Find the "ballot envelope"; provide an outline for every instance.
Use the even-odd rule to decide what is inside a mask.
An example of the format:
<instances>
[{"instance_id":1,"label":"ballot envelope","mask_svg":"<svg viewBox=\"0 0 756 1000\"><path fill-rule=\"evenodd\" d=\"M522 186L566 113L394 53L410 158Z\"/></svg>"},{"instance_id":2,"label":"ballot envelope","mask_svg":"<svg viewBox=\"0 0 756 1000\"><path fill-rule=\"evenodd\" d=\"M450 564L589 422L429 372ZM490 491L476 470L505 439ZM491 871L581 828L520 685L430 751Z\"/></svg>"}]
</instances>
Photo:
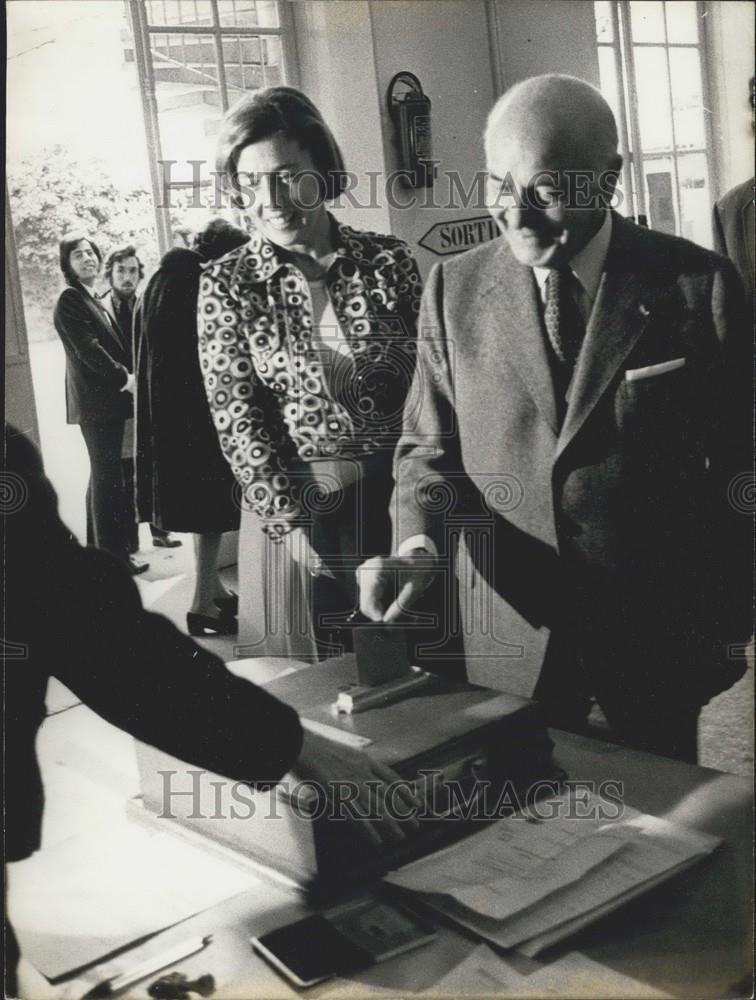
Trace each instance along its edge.
<instances>
[{"instance_id":1,"label":"ballot envelope","mask_svg":"<svg viewBox=\"0 0 756 1000\"><path fill-rule=\"evenodd\" d=\"M137 744L143 807L164 822L172 821L238 850L316 896L336 895L451 842L520 807L540 791L553 794L559 779L551 758L552 744L537 705L519 696L441 678L399 700L350 715L336 711L337 694L355 682L355 658L350 654L282 676L265 686L270 693L298 710L304 725L342 745L362 749L418 787L426 804L416 813L419 829L397 845L372 848L347 819L354 806L349 785L337 786L329 802L312 785L288 774L276 787L260 790L197 769L141 742ZM390 804L398 816L407 811L400 795Z\"/></svg>"}]
</instances>

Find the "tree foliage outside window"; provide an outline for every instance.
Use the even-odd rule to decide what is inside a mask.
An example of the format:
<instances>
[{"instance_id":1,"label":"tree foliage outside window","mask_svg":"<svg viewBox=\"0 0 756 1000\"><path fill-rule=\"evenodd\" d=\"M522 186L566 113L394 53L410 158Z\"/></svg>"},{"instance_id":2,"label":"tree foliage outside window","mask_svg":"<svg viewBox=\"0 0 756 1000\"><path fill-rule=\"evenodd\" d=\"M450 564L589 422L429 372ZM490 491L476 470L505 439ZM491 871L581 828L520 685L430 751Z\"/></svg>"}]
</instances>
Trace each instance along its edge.
<instances>
[{"instance_id":1,"label":"tree foliage outside window","mask_svg":"<svg viewBox=\"0 0 756 1000\"><path fill-rule=\"evenodd\" d=\"M68 232L81 232L90 236L98 245L105 258L112 249L130 242L136 246L148 277L158 264L158 253L151 193L146 187L124 190L113 181L102 163L78 164L61 145L50 147L36 162L23 161L12 166L9 172L8 183L29 338L32 342L56 338L52 317L56 300L64 284L59 264L58 249L60 238ZM172 196L171 224L177 227L185 222L185 210L191 201L191 192L173 191Z\"/></svg>"}]
</instances>

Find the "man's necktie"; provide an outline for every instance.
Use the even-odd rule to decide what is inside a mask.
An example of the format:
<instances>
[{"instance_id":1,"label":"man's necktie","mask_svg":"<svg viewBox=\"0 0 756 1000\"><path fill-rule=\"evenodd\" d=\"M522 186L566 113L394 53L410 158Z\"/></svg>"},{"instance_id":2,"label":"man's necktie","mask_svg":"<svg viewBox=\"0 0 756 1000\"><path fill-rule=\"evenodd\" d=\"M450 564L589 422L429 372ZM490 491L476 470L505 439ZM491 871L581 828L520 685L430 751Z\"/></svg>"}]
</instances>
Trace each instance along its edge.
<instances>
[{"instance_id":1,"label":"man's necktie","mask_svg":"<svg viewBox=\"0 0 756 1000\"><path fill-rule=\"evenodd\" d=\"M577 281L569 268L551 270L546 282L546 299L544 313L544 321L549 341L560 364L568 371L572 372L586 331L575 297Z\"/></svg>"},{"instance_id":2,"label":"man's necktie","mask_svg":"<svg viewBox=\"0 0 756 1000\"><path fill-rule=\"evenodd\" d=\"M119 313L119 324L125 337L130 338L132 325L132 310L131 303L126 300L122 300L120 304Z\"/></svg>"}]
</instances>

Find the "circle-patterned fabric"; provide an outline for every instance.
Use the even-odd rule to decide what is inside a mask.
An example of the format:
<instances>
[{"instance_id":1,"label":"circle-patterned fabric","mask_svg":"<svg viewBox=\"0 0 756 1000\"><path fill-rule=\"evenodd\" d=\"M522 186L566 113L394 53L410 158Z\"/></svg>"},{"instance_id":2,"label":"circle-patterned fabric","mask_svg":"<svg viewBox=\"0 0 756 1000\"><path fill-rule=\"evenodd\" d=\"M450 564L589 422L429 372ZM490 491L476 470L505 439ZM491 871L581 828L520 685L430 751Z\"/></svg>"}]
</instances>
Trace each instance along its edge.
<instances>
[{"instance_id":1,"label":"circle-patterned fabric","mask_svg":"<svg viewBox=\"0 0 756 1000\"><path fill-rule=\"evenodd\" d=\"M207 397L223 451L242 487L243 501L265 520L268 533L283 535L302 514L299 495L309 480L306 463L316 458L356 458L394 447L400 431L403 405L413 377L416 354L416 326L422 288L418 267L407 245L394 238L338 226L339 245L326 276L326 288L354 361L348 378L335 393L324 368L324 355L313 340L312 306L308 281L291 257L256 233L246 245L207 265L202 275L198 307L199 353Z\"/></svg>"}]
</instances>

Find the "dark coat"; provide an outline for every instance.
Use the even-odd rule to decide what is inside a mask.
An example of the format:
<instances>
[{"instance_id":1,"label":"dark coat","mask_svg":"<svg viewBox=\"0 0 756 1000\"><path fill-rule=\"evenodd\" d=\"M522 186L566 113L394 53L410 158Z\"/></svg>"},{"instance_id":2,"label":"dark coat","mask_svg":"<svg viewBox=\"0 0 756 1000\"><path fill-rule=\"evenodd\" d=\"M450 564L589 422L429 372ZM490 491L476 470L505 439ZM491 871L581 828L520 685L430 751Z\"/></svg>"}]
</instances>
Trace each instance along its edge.
<instances>
[{"instance_id":1,"label":"dark coat","mask_svg":"<svg viewBox=\"0 0 756 1000\"><path fill-rule=\"evenodd\" d=\"M5 472L11 492L3 508L4 621L5 697L5 860L19 860L39 847L43 792L35 750L37 731L45 717L45 697L49 677L54 675L103 718L139 739L199 767L249 783L276 781L290 768L300 752L302 736L296 713L262 690L230 673L221 661L185 636L161 615L145 612L129 572L107 553L78 545L57 515L57 496L44 474L38 453L24 436L6 427Z\"/></svg>"},{"instance_id":2,"label":"dark coat","mask_svg":"<svg viewBox=\"0 0 756 1000\"><path fill-rule=\"evenodd\" d=\"M110 318L120 331L128 354L130 371L134 371L133 330L133 311L136 306L136 295L132 304L132 316L131 321L127 323L121 321L123 315L120 311L120 306L115 293L111 287L103 293L98 299Z\"/></svg>"},{"instance_id":3,"label":"dark coat","mask_svg":"<svg viewBox=\"0 0 756 1000\"><path fill-rule=\"evenodd\" d=\"M731 262L687 241L650 231L614 215L612 237L601 283L572 382L565 420L559 426L534 274L516 260L502 238L434 268L424 295L415 390L420 401L408 415L397 455L396 543L418 534L429 535L459 574L468 669L475 682L533 695L551 629L569 629L576 635L594 694L615 710L649 714L699 706L742 674L746 660L732 653L751 633L751 526L747 493L750 482L752 345L742 289ZM685 357L684 367L628 382L625 372Z\"/></svg>"},{"instance_id":4,"label":"dark coat","mask_svg":"<svg viewBox=\"0 0 756 1000\"><path fill-rule=\"evenodd\" d=\"M729 190L715 205L713 215L713 224L715 249L732 260L741 276L745 287L752 318L754 305L754 285L756 274L756 208L754 188L754 178L751 179Z\"/></svg>"},{"instance_id":5,"label":"dark coat","mask_svg":"<svg viewBox=\"0 0 756 1000\"><path fill-rule=\"evenodd\" d=\"M54 325L63 343L66 354L66 397L67 423L74 424L87 422L102 423L128 417L131 412L132 400L130 394L121 391L130 370L130 348L102 305L96 301L82 287L68 286L61 294L54 309Z\"/></svg>"},{"instance_id":6,"label":"dark coat","mask_svg":"<svg viewBox=\"0 0 756 1000\"><path fill-rule=\"evenodd\" d=\"M190 249L174 248L165 255L157 272L151 278L134 313L134 347L136 358L136 484L139 521L149 521L167 530L192 532L223 531L239 528L239 507L235 501L234 478L221 450L208 405L198 359L196 309L202 257Z\"/></svg>"}]
</instances>

